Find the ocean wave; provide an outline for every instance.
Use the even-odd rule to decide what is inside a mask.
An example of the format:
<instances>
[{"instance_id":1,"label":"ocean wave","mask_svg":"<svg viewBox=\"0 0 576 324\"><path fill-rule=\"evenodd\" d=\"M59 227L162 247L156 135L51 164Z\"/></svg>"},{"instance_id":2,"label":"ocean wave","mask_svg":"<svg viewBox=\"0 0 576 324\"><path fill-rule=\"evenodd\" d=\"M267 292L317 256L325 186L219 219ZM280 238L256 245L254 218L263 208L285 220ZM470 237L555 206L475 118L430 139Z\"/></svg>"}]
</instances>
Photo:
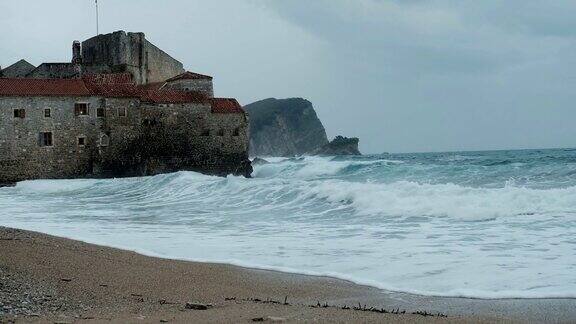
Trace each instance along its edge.
<instances>
[{"instance_id":1,"label":"ocean wave","mask_svg":"<svg viewBox=\"0 0 576 324\"><path fill-rule=\"evenodd\" d=\"M306 179L324 176L331 176L344 174L352 174L359 171L364 168L375 167L382 167L401 164L405 162L400 160L381 159L359 160L340 160L337 158L309 156L304 157L268 160L273 163L256 166L254 176L258 178L264 178L277 176L286 177L294 177L302 179Z\"/></svg>"},{"instance_id":2,"label":"ocean wave","mask_svg":"<svg viewBox=\"0 0 576 324\"><path fill-rule=\"evenodd\" d=\"M78 179L73 180L61 180L57 181L51 180L45 180L23 181L16 184L16 190L23 192L32 192L49 194L53 194L69 192L76 192L80 190L86 190L92 188L97 182L96 180Z\"/></svg>"},{"instance_id":3,"label":"ocean wave","mask_svg":"<svg viewBox=\"0 0 576 324\"><path fill-rule=\"evenodd\" d=\"M504 188L475 188L465 187L453 184L423 184L402 181L388 184L360 183L353 183L336 180L327 180L310 189L312 193L333 203L340 204L344 202L354 207L359 214L367 215L382 214L388 216L437 216L468 220L483 220L523 214L563 214L576 212L576 187L542 190L508 186Z\"/></svg>"},{"instance_id":4,"label":"ocean wave","mask_svg":"<svg viewBox=\"0 0 576 324\"><path fill-rule=\"evenodd\" d=\"M45 180L21 182L14 188L7 188L21 195L72 196L80 203L90 203L107 198L113 199L117 204L162 207L171 207L175 205L185 205L195 201L208 210L213 210L219 207L246 208L246 211L279 208L289 212L302 211L304 207L316 206L327 210L351 208L358 217L444 217L466 221L481 221L521 215L562 215L576 213L576 187L537 189L518 186L515 179L509 179L503 188L483 188L464 186L451 183L440 184L422 183L410 181L396 181L388 183L366 181L362 182L320 177L324 175L335 174L358 163L331 162L327 160L299 166L289 163L271 167L277 172L284 172L284 177L278 177L266 172L266 165L257 169L257 178L253 180L236 177L221 178L203 175L192 172L181 172L150 177L103 180ZM308 213L303 212L302 217L307 217ZM286 173L292 174L287 178Z\"/></svg>"},{"instance_id":5,"label":"ocean wave","mask_svg":"<svg viewBox=\"0 0 576 324\"><path fill-rule=\"evenodd\" d=\"M421 157L385 155L369 157L311 157L269 159L270 164L256 166L253 179L238 177L213 177L191 172L183 172L140 178L24 181L11 188L0 188L0 224L140 251L170 258L232 263L245 266L337 277L389 290L427 295L493 298L573 297L576 286L572 279L576 221L576 179L566 175L572 173L570 167L562 164L537 164L524 156L520 159L496 156L473 162L439 162L438 154ZM478 165L487 161L511 160L511 164L492 166Z\"/></svg>"}]
</instances>

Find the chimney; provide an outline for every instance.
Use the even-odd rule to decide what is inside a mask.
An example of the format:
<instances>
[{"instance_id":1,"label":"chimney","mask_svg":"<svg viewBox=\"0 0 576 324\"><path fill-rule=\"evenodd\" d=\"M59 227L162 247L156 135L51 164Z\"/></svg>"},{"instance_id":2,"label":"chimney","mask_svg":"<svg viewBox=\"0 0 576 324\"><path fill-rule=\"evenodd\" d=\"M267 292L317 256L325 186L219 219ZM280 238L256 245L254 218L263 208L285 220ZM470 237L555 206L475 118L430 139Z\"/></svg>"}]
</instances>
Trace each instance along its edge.
<instances>
[{"instance_id":1,"label":"chimney","mask_svg":"<svg viewBox=\"0 0 576 324\"><path fill-rule=\"evenodd\" d=\"M76 64L80 64L82 63L81 44L79 41L74 41L73 44L72 48L73 50L72 63Z\"/></svg>"}]
</instances>

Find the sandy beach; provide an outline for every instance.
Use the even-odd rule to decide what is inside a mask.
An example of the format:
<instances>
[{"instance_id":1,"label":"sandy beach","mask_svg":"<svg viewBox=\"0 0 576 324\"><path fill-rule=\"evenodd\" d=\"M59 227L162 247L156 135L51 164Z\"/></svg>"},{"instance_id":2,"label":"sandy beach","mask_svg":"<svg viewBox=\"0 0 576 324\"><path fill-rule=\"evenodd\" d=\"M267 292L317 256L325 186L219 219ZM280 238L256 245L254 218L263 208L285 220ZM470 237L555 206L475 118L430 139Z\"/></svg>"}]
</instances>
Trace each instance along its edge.
<instances>
[{"instance_id":1,"label":"sandy beach","mask_svg":"<svg viewBox=\"0 0 576 324\"><path fill-rule=\"evenodd\" d=\"M72 323L127 322L150 323L173 322L299 322L411 322L418 323L483 322L569 322L576 319L575 300L476 300L472 299L427 297L387 292L341 280L243 268L229 265L178 261L148 257L131 252L20 230L0 228L0 321L5 322Z\"/></svg>"}]
</instances>

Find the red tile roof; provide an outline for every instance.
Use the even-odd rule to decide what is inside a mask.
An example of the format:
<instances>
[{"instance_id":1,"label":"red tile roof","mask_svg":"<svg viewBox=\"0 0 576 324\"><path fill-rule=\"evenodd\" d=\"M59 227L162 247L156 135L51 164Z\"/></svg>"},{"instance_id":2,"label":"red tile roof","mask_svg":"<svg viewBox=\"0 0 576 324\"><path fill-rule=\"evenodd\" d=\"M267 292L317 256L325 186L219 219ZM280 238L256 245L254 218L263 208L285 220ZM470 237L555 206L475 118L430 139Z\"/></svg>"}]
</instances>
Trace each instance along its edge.
<instances>
[{"instance_id":1,"label":"red tile roof","mask_svg":"<svg viewBox=\"0 0 576 324\"><path fill-rule=\"evenodd\" d=\"M90 96L91 93L82 80L78 79L31 79L9 78L0 78L0 96Z\"/></svg>"},{"instance_id":2,"label":"red tile roof","mask_svg":"<svg viewBox=\"0 0 576 324\"><path fill-rule=\"evenodd\" d=\"M107 97L136 97L145 102L156 103L187 103L194 102L201 103L207 100L206 96L199 93L167 90L159 89L166 83L160 82L142 85L135 85L132 80L131 73L120 73L118 74L103 74L89 75L83 78L88 88L96 95L101 95Z\"/></svg>"},{"instance_id":3,"label":"red tile roof","mask_svg":"<svg viewBox=\"0 0 576 324\"><path fill-rule=\"evenodd\" d=\"M212 112L215 113L244 113L244 111L241 106L236 99L232 98L214 98L211 100L212 104Z\"/></svg>"},{"instance_id":4,"label":"red tile roof","mask_svg":"<svg viewBox=\"0 0 576 324\"><path fill-rule=\"evenodd\" d=\"M208 80L212 80L214 78L213 77L196 73L187 71L181 74L166 80L166 82L170 82L180 80L190 80L188 79L200 80L204 79Z\"/></svg>"},{"instance_id":5,"label":"red tile roof","mask_svg":"<svg viewBox=\"0 0 576 324\"><path fill-rule=\"evenodd\" d=\"M0 78L0 96L97 96L123 98L138 98L144 102L155 103L211 103L212 113L245 113L235 98L219 98L209 99L204 94L197 92L189 92L170 90L161 90L157 84L151 85L137 85L132 82L131 75L125 73L115 74L87 75L80 79L16 79Z\"/></svg>"},{"instance_id":6,"label":"red tile roof","mask_svg":"<svg viewBox=\"0 0 576 324\"><path fill-rule=\"evenodd\" d=\"M113 73L111 74L94 74L84 75L82 79L87 87L93 95L98 95L107 97L126 98L139 98L141 95L141 91L133 82L131 73Z\"/></svg>"}]
</instances>

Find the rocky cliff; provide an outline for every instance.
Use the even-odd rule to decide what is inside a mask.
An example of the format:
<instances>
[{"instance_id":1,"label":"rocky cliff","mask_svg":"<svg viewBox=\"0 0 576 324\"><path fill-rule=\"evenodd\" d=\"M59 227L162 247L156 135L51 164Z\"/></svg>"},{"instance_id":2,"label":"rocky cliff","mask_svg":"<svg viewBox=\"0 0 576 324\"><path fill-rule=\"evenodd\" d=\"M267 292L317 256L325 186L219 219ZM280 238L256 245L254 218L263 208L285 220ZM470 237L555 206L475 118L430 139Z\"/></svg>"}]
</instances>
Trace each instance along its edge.
<instances>
[{"instance_id":1,"label":"rocky cliff","mask_svg":"<svg viewBox=\"0 0 576 324\"><path fill-rule=\"evenodd\" d=\"M326 132L313 107L311 102L301 98L279 99L270 98L250 104L244 107L250 118L250 156L292 156L305 154L316 150L328 144Z\"/></svg>"}]
</instances>

